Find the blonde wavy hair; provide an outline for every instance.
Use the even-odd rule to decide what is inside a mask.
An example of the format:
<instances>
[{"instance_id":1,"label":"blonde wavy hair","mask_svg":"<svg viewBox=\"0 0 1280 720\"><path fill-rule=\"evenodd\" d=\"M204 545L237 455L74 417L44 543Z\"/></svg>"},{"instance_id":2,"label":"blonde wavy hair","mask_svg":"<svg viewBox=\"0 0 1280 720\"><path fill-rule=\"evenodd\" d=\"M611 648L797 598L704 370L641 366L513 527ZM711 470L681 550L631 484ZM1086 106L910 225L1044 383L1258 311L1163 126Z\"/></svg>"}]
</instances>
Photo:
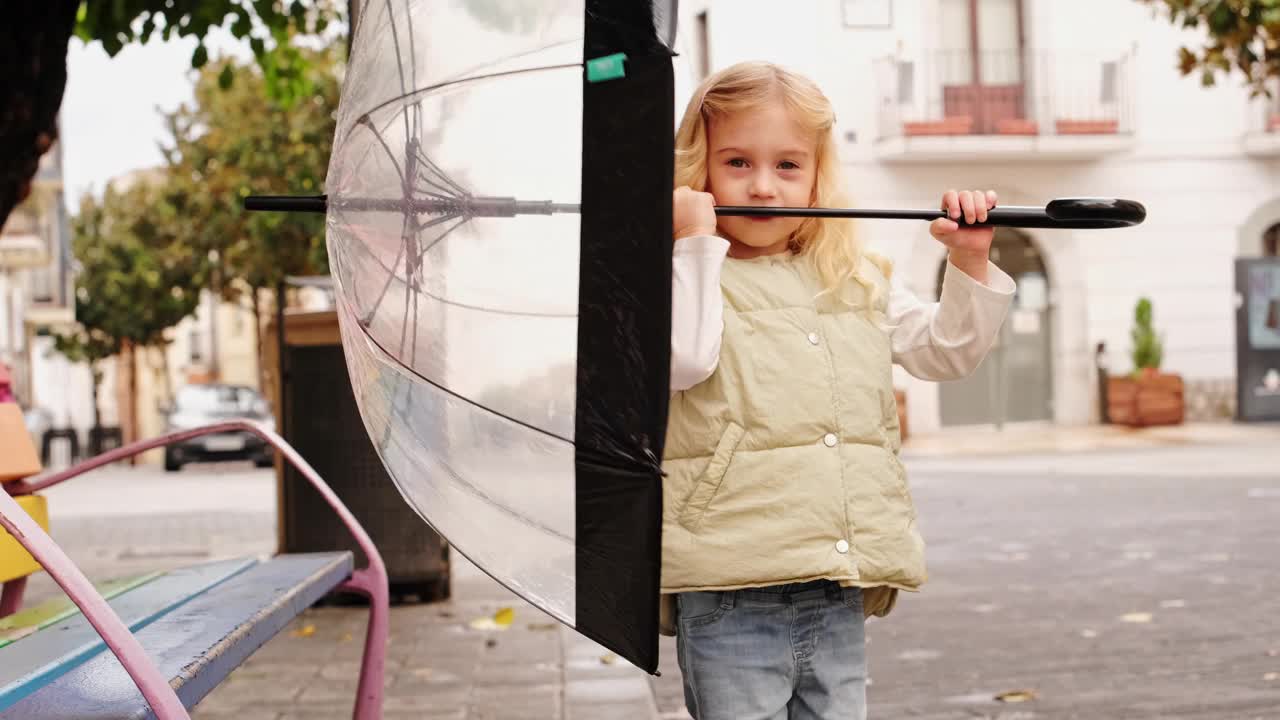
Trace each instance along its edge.
<instances>
[{"instance_id":1,"label":"blonde wavy hair","mask_svg":"<svg viewBox=\"0 0 1280 720\"><path fill-rule=\"evenodd\" d=\"M832 104L812 80L771 63L757 61L735 64L710 75L695 91L676 134L674 185L705 192L708 184L708 124L711 119L754 109L781 100L798 123L816 138L816 177L810 205L825 207L848 207L833 129L835 116ZM875 308L883 293L883 288L863 271L861 258L869 259L888 278L893 270L888 259L863 249L851 219L807 218L789 238L788 246L792 252L806 257L812 262L824 285L823 294L832 294L847 305L853 305L842 291L848 281L853 280L865 290L868 310Z\"/></svg>"}]
</instances>

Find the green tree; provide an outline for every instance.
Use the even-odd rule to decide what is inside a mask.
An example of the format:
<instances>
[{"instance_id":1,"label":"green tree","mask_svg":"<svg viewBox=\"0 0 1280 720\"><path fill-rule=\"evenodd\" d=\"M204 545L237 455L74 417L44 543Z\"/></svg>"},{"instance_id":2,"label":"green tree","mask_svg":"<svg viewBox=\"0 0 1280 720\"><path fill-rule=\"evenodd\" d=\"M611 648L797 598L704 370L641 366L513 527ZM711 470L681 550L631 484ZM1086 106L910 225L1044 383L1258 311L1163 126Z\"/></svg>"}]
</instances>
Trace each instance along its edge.
<instances>
[{"instance_id":1,"label":"green tree","mask_svg":"<svg viewBox=\"0 0 1280 720\"><path fill-rule=\"evenodd\" d=\"M325 33L330 23L341 18L347 2L332 0L200 0L194 3L165 0L15 0L4 4L4 23L0 23L0 164L0 227L16 205L26 198L41 156L57 139L56 120L66 83L66 53L73 33L86 42L99 41L112 57L129 43L145 43L152 38L194 37L199 41L190 60L193 68L202 68L210 55L203 41L214 27L222 28L238 39L248 40L264 78L266 91L278 101L288 105L312 94L311 70L305 53L288 40L298 35L317 36ZM234 79L228 73L222 83L231 84Z\"/></svg>"},{"instance_id":2,"label":"green tree","mask_svg":"<svg viewBox=\"0 0 1280 720\"><path fill-rule=\"evenodd\" d=\"M1164 8L1172 24L1185 28L1205 28L1208 36L1201 47L1193 49L1184 46L1179 49L1178 66L1184 76L1199 71L1203 85L1213 86L1219 73L1227 77L1234 69L1241 72L1254 95L1268 94L1266 84L1269 78L1280 77L1280 0L1138 0L1145 4Z\"/></svg>"},{"instance_id":3,"label":"green tree","mask_svg":"<svg viewBox=\"0 0 1280 720\"><path fill-rule=\"evenodd\" d=\"M254 317L255 349L261 374L261 325L264 293L289 275L327 273L323 215L291 213L245 213L242 200L250 194L318 194L327 170L339 92L338 59L334 51L307 51L302 56L314 71L314 93L304 102L292 104L266 99L266 77L257 68L226 60L212 63L199 73L193 106L184 106L167 116L170 138L166 190L168 201L188 221L177 225L177 243L211 260L210 287L223 298L234 301L247 296ZM219 82L230 74L234 82L224 90Z\"/></svg>"},{"instance_id":4,"label":"green tree","mask_svg":"<svg viewBox=\"0 0 1280 720\"><path fill-rule=\"evenodd\" d=\"M72 224L74 253L81 267L76 279L75 309L80 331L55 339L55 347L99 359L123 353L130 386L136 388L136 357L149 346L163 350L169 341L166 331L195 311L208 273L208 261L178 242L177 230L188 221L170 200L162 183L140 179L121 192L109 187L100 202L86 195ZM126 416L131 420L125 437L136 437L137 405L131 405ZM136 393L131 393L131 402L136 403Z\"/></svg>"}]
</instances>

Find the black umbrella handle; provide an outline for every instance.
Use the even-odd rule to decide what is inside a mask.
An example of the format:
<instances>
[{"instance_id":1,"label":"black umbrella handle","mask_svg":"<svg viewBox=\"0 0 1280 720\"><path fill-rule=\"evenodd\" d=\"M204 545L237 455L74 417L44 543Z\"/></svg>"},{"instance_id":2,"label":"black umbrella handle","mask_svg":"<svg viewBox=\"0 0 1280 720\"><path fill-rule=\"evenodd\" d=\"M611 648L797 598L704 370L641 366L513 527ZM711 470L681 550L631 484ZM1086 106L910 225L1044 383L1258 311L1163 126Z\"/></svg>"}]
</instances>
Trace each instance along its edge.
<instances>
[{"instance_id":1,"label":"black umbrella handle","mask_svg":"<svg viewBox=\"0 0 1280 720\"><path fill-rule=\"evenodd\" d=\"M314 196L249 196L244 199L245 210L256 211L306 212L319 213L325 213L327 209L327 195L316 195Z\"/></svg>"},{"instance_id":2,"label":"black umbrella handle","mask_svg":"<svg viewBox=\"0 0 1280 720\"><path fill-rule=\"evenodd\" d=\"M1145 219L1145 208L1137 202L1110 198L1067 198L1052 201L1044 207L1030 206L999 206L988 211L986 222L971 224L977 226L1065 229L1101 229L1127 227L1139 224ZM716 206L715 211L718 216L767 217L805 217L871 219L901 219L931 221L949 216L942 210L906 210L786 207ZM969 225L962 217L955 221L962 226Z\"/></svg>"}]
</instances>

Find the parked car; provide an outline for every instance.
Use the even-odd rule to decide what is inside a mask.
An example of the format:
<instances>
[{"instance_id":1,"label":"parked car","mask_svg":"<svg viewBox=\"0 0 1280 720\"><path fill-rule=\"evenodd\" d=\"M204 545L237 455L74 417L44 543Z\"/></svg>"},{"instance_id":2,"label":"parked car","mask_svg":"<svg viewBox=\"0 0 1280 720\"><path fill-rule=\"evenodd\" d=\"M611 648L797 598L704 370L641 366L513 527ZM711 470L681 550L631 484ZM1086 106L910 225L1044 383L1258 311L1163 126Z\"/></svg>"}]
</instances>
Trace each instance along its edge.
<instances>
[{"instance_id":1,"label":"parked car","mask_svg":"<svg viewBox=\"0 0 1280 720\"><path fill-rule=\"evenodd\" d=\"M179 390L171 407L165 409L167 432L194 428L235 419L246 419L256 421L274 430L275 422L267 403L259 392L248 386L225 384L192 384ZM202 436L167 446L164 452L164 469L175 473L187 462L213 462L235 460L251 460L259 467L267 467L273 464L273 452L271 446L254 434L242 431Z\"/></svg>"}]
</instances>

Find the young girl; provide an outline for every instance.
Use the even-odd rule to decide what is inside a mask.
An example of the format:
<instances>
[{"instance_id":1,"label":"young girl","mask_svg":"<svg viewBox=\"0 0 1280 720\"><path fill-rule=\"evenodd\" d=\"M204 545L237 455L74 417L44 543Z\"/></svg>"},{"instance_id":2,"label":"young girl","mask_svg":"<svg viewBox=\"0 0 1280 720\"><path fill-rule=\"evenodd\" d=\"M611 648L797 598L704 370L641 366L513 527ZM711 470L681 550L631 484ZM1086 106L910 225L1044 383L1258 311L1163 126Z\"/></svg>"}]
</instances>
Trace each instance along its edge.
<instances>
[{"instance_id":1,"label":"young girl","mask_svg":"<svg viewBox=\"0 0 1280 720\"><path fill-rule=\"evenodd\" d=\"M926 578L922 542L898 450L900 441L890 365L897 363L917 377L933 380L959 379L973 371L988 351L1012 300L1014 282L988 260L992 229L960 227L955 218L980 223L996 202L996 193L946 191L941 201L951 218L934 221L929 232L949 250L940 303L925 304L889 282L889 262L862 249L848 220L715 217L714 205L843 206L831 104L812 82L771 64L745 62L710 76L695 94L678 129L673 222L674 237L672 390L665 458L662 585L664 633L676 634L688 710L696 720L744 720L865 718L864 616L888 614L899 590L916 591Z\"/></svg>"}]
</instances>

